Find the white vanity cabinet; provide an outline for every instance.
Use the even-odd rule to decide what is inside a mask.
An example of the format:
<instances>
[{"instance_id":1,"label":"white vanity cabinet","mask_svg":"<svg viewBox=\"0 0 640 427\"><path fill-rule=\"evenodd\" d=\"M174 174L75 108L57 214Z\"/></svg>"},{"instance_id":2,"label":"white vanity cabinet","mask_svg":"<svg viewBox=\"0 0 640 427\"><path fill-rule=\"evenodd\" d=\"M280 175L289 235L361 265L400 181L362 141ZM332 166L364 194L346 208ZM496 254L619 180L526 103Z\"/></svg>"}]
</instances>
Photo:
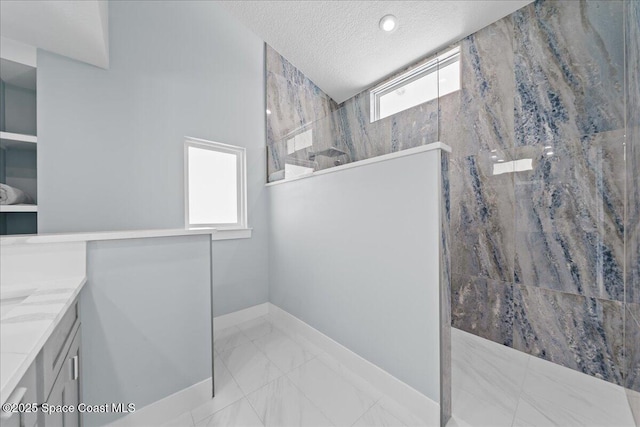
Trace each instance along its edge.
<instances>
[{"instance_id":1,"label":"white vanity cabinet","mask_svg":"<svg viewBox=\"0 0 640 427\"><path fill-rule=\"evenodd\" d=\"M80 351L80 323L78 315L78 304L76 300L63 316L53 332L17 386L7 399L7 403L15 403L27 406L34 403L40 405L39 410L32 412L26 412L2 413L2 427L32 427L36 426L53 427L73 427L81 425L81 415L76 408L80 402L80 374L81 370ZM50 406L66 405L73 408L73 412L68 411L45 413L46 406L43 402Z\"/></svg>"}]
</instances>

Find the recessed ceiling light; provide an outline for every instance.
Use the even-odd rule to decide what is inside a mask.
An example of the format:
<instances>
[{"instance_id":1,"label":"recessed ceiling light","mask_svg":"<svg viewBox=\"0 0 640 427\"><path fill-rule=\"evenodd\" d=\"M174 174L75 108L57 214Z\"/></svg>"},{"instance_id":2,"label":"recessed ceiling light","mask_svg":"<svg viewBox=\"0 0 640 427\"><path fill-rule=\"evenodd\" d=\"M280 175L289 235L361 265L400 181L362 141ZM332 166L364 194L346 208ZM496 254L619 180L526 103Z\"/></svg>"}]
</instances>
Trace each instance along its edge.
<instances>
[{"instance_id":1,"label":"recessed ceiling light","mask_svg":"<svg viewBox=\"0 0 640 427\"><path fill-rule=\"evenodd\" d=\"M397 19L395 16L391 15L387 15L383 17L380 19L379 24L380 29L386 32L393 32L397 27Z\"/></svg>"}]
</instances>

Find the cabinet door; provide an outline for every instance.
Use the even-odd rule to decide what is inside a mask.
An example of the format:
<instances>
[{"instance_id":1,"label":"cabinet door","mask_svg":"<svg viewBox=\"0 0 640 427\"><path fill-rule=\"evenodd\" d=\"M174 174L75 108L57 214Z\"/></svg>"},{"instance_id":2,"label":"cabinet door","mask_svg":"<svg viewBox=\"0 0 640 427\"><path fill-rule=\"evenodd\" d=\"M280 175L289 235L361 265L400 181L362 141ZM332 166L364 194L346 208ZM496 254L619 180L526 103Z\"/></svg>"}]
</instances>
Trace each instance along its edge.
<instances>
[{"instance_id":1,"label":"cabinet door","mask_svg":"<svg viewBox=\"0 0 640 427\"><path fill-rule=\"evenodd\" d=\"M65 360L53 386L47 402L50 405L63 405L75 408L73 412L58 412L44 415L44 425L47 427L75 427L80 426L80 420L81 414L78 413L77 406L80 400L79 385L80 362L79 358L80 332L78 330L66 356Z\"/></svg>"},{"instance_id":2,"label":"cabinet door","mask_svg":"<svg viewBox=\"0 0 640 427\"><path fill-rule=\"evenodd\" d=\"M80 423L81 415L77 410L77 406L80 402L80 390L79 386L80 382L80 356L79 352L80 344L80 330L78 330L67 356L66 365L68 366L63 366L63 370L67 370L69 374L69 380L66 382L63 395L63 405L68 405L73 406L76 410L75 412L65 414L64 421L64 427L78 427L82 424Z\"/></svg>"}]
</instances>

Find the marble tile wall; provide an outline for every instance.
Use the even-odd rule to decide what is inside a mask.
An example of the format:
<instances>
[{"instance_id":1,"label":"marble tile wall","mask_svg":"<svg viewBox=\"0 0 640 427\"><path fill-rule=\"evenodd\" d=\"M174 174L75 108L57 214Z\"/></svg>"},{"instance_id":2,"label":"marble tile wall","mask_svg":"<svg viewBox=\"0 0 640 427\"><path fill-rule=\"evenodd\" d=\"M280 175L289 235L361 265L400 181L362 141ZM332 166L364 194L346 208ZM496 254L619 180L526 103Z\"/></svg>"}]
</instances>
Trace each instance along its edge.
<instances>
[{"instance_id":1,"label":"marble tile wall","mask_svg":"<svg viewBox=\"0 0 640 427\"><path fill-rule=\"evenodd\" d=\"M628 0L625 4L626 67L627 133L626 145L627 173L627 218L626 241L626 282L625 351L627 372L625 386L630 389L640 391L640 185L639 181L640 173L640 2ZM636 411L637 422L640 426L640 395L636 395L634 407Z\"/></svg>"},{"instance_id":2,"label":"marble tile wall","mask_svg":"<svg viewBox=\"0 0 640 427\"><path fill-rule=\"evenodd\" d=\"M597 0L583 1L539 0L461 40L461 90L379 121L369 124L369 93L364 92L338 106L331 106L331 137L317 143L334 145L347 152L351 162L439 140L453 147L450 162L451 313L453 326L499 343L640 392L640 184L640 2L632 0ZM496 162L531 158L533 170L493 175Z\"/></svg>"},{"instance_id":3,"label":"marble tile wall","mask_svg":"<svg viewBox=\"0 0 640 427\"><path fill-rule=\"evenodd\" d=\"M625 314L625 179L625 137L623 1L537 1L462 41L463 91L440 100L440 139L453 145L452 184L452 241L464 243L452 246L452 309L454 326L533 355L623 386L628 379L630 345L638 347L638 340L623 334ZM494 161L531 158L533 170L495 176L491 173Z\"/></svg>"},{"instance_id":4,"label":"marble tile wall","mask_svg":"<svg viewBox=\"0 0 640 427\"><path fill-rule=\"evenodd\" d=\"M271 175L283 169L287 156L287 139L307 130L313 128L316 140L325 142L333 140L339 132L336 128L337 116L333 114L338 108L336 103L301 72L269 46L265 44L266 82L266 105L267 113L266 124L268 159L268 169L269 181L277 180L278 175ZM304 160L308 160L308 149L304 153Z\"/></svg>"},{"instance_id":5,"label":"marble tile wall","mask_svg":"<svg viewBox=\"0 0 640 427\"><path fill-rule=\"evenodd\" d=\"M440 232L441 238L439 255L440 259L440 280L440 300L439 304L440 312L440 395L440 415L441 425L446 425L452 415L452 375L452 345L451 328L452 324L451 307L451 269L450 250L451 246L450 235L450 181L449 170L450 162L448 153L442 151L440 163L440 184L442 189L440 203Z\"/></svg>"},{"instance_id":6,"label":"marble tile wall","mask_svg":"<svg viewBox=\"0 0 640 427\"><path fill-rule=\"evenodd\" d=\"M365 91L344 102L338 106L312 82L268 45L266 49L267 109L271 113L267 116L268 182L284 179L282 171L287 163L312 167L316 170L320 170L427 144L438 140L438 101L434 100L406 110L399 115L392 116L370 123L369 93ZM287 141L295 135L308 130L312 131L313 146L291 153L287 149ZM334 147L346 154L337 157L309 156ZM430 57L408 67L413 68L430 59Z\"/></svg>"}]
</instances>

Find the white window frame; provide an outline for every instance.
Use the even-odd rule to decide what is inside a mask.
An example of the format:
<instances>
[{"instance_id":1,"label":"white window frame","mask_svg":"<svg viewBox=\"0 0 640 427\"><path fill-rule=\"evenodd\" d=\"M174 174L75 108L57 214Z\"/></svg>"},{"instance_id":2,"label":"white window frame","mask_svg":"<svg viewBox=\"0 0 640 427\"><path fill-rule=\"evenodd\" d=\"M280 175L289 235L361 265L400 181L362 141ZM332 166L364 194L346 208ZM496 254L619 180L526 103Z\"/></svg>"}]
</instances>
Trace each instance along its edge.
<instances>
[{"instance_id":1,"label":"white window frame","mask_svg":"<svg viewBox=\"0 0 640 427\"><path fill-rule=\"evenodd\" d=\"M370 124L381 119L380 114L380 100L382 96L399 89L410 83L427 75L438 71L439 67L443 67L460 59L460 47L458 46L441 55L382 84L374 88L370 92ZM403 111L406 111L406 109L384 117L382 118L390 117ZM429 100L423 102L429 102Z\"/></svg>"},{"instance_id":2,"label":"white window frame","mask_svg":"<svg viewBox=\"0 0 640 427\"><path fill-rule=\"evenodd\" d=\"M242 147L190 137L185 137L184 146L184 203L185 225L185 229L202 228L233 229L244 229L248 228L247 208L246 173L246 149ZM224 153L236 155L237 166L236 170L237 176L237 203L238 221L235 223L227 223L217 224L213 223L201 224L191 224L189 221L189 154L188 152L190 147L209 150Z\"/></svg>"}]
</instances>

